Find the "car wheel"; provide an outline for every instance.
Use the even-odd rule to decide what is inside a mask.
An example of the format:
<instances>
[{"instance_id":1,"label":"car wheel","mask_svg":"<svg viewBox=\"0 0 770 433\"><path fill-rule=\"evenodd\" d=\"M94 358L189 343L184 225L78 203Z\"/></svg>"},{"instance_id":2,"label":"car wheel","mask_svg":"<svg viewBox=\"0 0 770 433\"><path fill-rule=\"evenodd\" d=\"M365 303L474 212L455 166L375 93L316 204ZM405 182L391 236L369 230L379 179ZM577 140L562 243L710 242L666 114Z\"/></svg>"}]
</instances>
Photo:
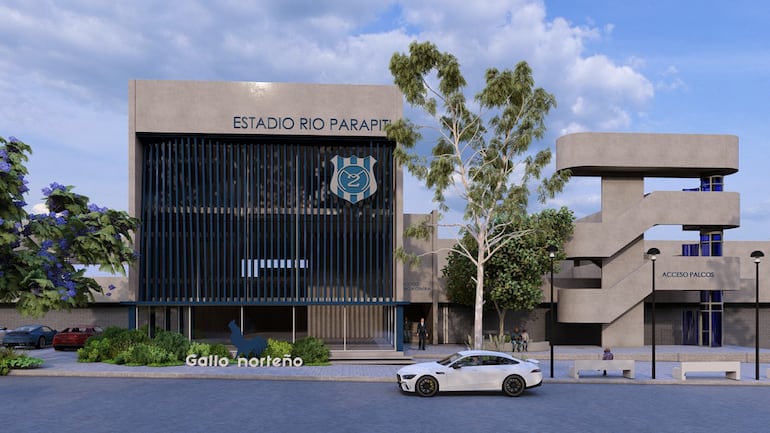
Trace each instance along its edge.
<instances>
[{"instance_id":1,"label":"car wheel","mask_svg":"<svg viewBox=\"0 0 770 433\"><path fill-rule=\"evenodd\" d=\"M42 348L44 347L46 342L45 337L41 336L38 340L37 344L37 348Z\"/></svg>"},{"instance_id":2,"label":"car wheel","mask_svg":"<svg viewBox=\"0 0 770 433\"><path fill-rule=\"evenodd\" d=\"M523 378L517 375L507 376L503 383L502 389L505 394L512 397L517 397L521 395L524 391L526 387L525 382Z\"/></svg>"},{"instance_id":3,"label":"car wheel","mask_svg":"<svg viewBox=\"0 0 770 433\"><path fill-rule=\"evenodd\" d=\"M417 394L423 397L431 397L435 395L438 391L439 386L437 380L430 376L424 376L420 377L416 383L415 390Z\"/></svg>"}]
</instances>

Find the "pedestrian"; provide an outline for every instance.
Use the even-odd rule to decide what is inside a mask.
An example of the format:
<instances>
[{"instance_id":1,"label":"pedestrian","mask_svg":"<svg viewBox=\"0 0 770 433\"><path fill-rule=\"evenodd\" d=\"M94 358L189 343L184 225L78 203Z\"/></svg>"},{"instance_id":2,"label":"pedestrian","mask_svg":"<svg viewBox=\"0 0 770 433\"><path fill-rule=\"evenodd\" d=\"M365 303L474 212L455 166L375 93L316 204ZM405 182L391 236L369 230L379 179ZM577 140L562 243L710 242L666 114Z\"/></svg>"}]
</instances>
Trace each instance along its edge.
<instances>
[{"instance_id":1,"label":"pedestrian","mask_svg":"<svg viewBox=\"0 0 770 433\"><path fill-rule=\"evenodd\" d=\"M614 356L609 347L606 347L602 356L602 360L613 360ZM603 376L607 376L607 372L605 369L603 372Z\"/></svg>"},{"instance_id":2,"label":"pedestrian","mask_svg":"<svg viewBox=\"0 0 770 433\"><path fill-rule=\"evenodd\" d=\"M425 319L421 318L417 328L418 337L419 341L419 350L425 350L426 339L428 338L428 331L427 326L425 323Z\"/></svg>"},{"instance_id":3,"label":"pedestrian","mask_svg":"<svg viewBox=\"0 0 770 433\"><path fill-rule=\"evenodd\" d=\"M521 332L518 327L515 327L511 334L512 352L521 351L522 347L522 336Z\"/></svg>"},{"instance_id":4,"label":"pedestrian","mask_svg":"<svg viewBox=\"0 0 770 433\"><path fill-rule=\"evenodd\" d=\"M526 329L522 329L521 336L521 345L523 349L524 353L528 351L528 345L530 338L528 331Z\"/></svg>"},{"instance_id":5,"label":"pedestrian","mask_svg":"<svg viewBox=\"0 0 770 433\"><path fill-rule=\"evenodd\" d=\"M404 321L404 326L403 330L404 334L404 343L410 343L412 338L411 331L411 324L408 319L409 318L405 318Z\"/></svg>"}]
</instances>

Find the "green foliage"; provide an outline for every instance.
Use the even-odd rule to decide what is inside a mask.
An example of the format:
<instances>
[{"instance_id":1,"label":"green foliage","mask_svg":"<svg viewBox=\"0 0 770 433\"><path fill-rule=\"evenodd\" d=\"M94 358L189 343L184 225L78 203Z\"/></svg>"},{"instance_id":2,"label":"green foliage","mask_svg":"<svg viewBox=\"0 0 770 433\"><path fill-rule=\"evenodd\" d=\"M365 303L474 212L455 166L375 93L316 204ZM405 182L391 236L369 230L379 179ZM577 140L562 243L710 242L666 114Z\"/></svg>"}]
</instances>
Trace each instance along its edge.
<instances>
[{"instance_id":1,"label":"green foliage","mask_svg":"<svg viewBox=\"0 0 770 433\"><path fill-rule=\"evenodd\" d=\"M43 365L44 361L41 359L29 356L25 354L15 352L12 348L0 347L0 376L5 376L13 369L24 369L37 368Z\"/></svg>"},{"instance_id":2,"label":"green foliage","mask_svg":"<svg viewBox=\"0 0 770 433\"><path fill-rule=\"evenodd\" d=\"M214 356L218 356L221 358L232 358L232 354L226 345L219 343L210 344L209 354Z\"/></svg>"},{"instance_id":3,"label":"green foliage","mask_svg":"<svg viewBox=\"0 0 770 433\"><path fill-rule=\"evenodd\" d=\"M197 342L193 341L195 342L191 342L188 348L187 355L195 355L199 357L206 357L211 355L211 347L209 344L201 342Z\"/></svg>"},{"instance_id":4,"label":"green foliage","mask_svg":"<svg viewBox=\"0 0 770 433\"><path fill-rule=\"evenodd\" d=\"M139 343L132 346L128 349L120 353L114 360L116 364L139 365L157 366L172 365L176 365L180 363L175 354L155 344L149 343Z\"/></svg>"},{"instance_id":5,"label":"green foliage","mask_svg":"<svg viewBox=\"0 0 770 433\"><path fill-rule=\"evenodd\" d=\"M276 340L269 338L267 347L261 355L263 357L282 358L287 355L291 355L292 351L292 343L284 341Z\"/></svg>"},{"instance_id":6,"label":"green foliage","mask_svg":"<svg viewBox=\"0 0 770 433\"><path fill-rule=\"evenodd\" d=\"M295 343L291 353L292 357L298 357L302 359L305 365L323 364L328 362L329 358L329 350L322 339L309 336L298 339Z\"/></svg>"},{"instance_id":7,"label":"green foliage","mask_svg":"<svg viewBox=\"0 0 770 433\"><path fill-rule=\"evenodd\" d=\"M466 256L478 271L472 280L476 290L471 300L475 310L473 339L477 348L481 348L485 265L506 243L523 233L505 230L512 219L527 212L531 183L538 181L538 200L542 202L560 192L570 176L569 172L558 172L549 177L542 175L551 160L550 147L539 150L530 150L532 143L545 135L545 117L556 104L555 98L543 89L535 87L531 67L525 62L519 62L513 70L487 69L485 76L485 86L473 99L480 112L474 112L468 107L465 92L466 81L461 73L459 61L452 54L440 52L434 44L413 42L409 47L409 53L396 53L391 58L389 67L395 83L409 104L419 108L432 117L434 124L422 126L405 119L396 120L385 127L388 138L398 143L393 156L432 191L441 211L448 210L446 190L451 187L459 198L465 202L463 233L471 241L456 251ZM421 128L437 131L439 136L428 157L413 149L421 139ZM403 259L408 255L400 250L397 255Z\"/></svg>"},{"instance_id":8,"label":"green foliage","mask_svg":"<svg viewBox=\"0 0 770 433\"><path fill-rule=\"evenodd\" d=\"M160 331L153 340L153 346L157 346L174 355L175 360L183 361L188 353L188 349L190 344L187 338L183 335L177 332L172 332Z\"/></svg>"},{"instance_id":9,"label":"green foliage","mask_svg":"<svg viewBox=\"0 0 770 433\"><path fill-rule=\"evenodd\" d=\"M109 340L110 346L106 359L112 359L122 352L123 352L138 344L145 343L149 343L150 339L147 328L133 329L127 329L116 327L109 327L104 333L102 337Z\"/></svg>"},{"instance_id":10,"label":"green foliage","mask_svg":"<svg viewBox=\"0 0 770 433\"><path fill-rule=\"evenodd\" d=\"M74 264L99 266L99 270L125 275L125 265L134 262L136 254L130 246L132 233L138 228L138 220L123 212L100 207L89 202L89 198L72 192L73 187L54 182L42 190L49 213L28 214L24 208L27 204L23 196L28 192L26 176L28 172L26 166L31 147L11 136L9 140L0 137L0 302L14 303L21 314L38 317L51 310L60 310L85 305L93 300L93 293L109 294L92 278L85 276L85 269L76 269Z\"/></svg>"},{"instance_id":11,"label":"green foliage","mask_svg":"<svg viewBox=\"0 0 770 433\"><path fill-rule=\"evenodd\" d=\"M93 336L88 339L83 347L77 350L78 362L100 362L105 361L114 357L111 355L112 339L102 336Z\"/></svg>"},{"instance_id":12,"label":"green foliage","mask_svg":"<svg viewBox=\"0 0 770 433\"><path fill-rule=\"evenodd\" d=\"M558 210L547 209L537 214L519 216L504 229L508 230L528 233L509 240L484 266L484 278L485 286L484 299L497 310L500 321L500 334L504 333L502 327L506 311L530 311L542 302L542 292L543 276L550 271L551 260L546 249L547 245L562 246L572 234L574 226L574 216L568 208L562 208ZM468 257L456 249L449 253L446 265L442 271L447 283L447 291L450 301L472 306L475 293L474 279L476 274L476 268ZM474 253L476 246L472 239L464 238L465 248ZM566 256L560 247L554 262L555 271L558 271L558 262Z\"/></svg>"},{"instance_id":13,"label":"green foliage","mask_svg":"<svg viewBox=\"0 0 770 433\"><path fill-rule=\"evenodd\" d=\"M200 342L191 342L188 348L187 355L197 355L198 357L217 356L221 358L232 358L232 355L226 345L218 343L212 344Z\"/></svg>"},{"instance_id":14,"label":"green foliage","mask_svg":"<svg viewBox=\"0 0 770 433\"><path fill-rule=\"evenodd\" d=\"M109 327L99 336L89 338L83 348L77 351L79 362L113 362L117 364L161 366L166 365L179 365L186 359L187 355L194 354L202 357L213 355L223 358L232 358L230 351L224 344L211 344L199 342L189 342L185 336L177 332L159 331L153 340L149 338L147 326L139 329L127 329L116 327Z\"/></svg>"}]
</instances>

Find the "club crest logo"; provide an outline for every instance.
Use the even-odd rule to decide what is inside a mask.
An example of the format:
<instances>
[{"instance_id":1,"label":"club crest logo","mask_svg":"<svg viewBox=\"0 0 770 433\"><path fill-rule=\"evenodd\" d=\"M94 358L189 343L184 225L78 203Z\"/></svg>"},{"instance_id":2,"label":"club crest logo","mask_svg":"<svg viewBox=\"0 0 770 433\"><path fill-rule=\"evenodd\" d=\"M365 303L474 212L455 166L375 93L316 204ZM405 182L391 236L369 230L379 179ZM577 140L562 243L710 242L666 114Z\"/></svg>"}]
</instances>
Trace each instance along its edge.
<instances>
[{"instance_id":1,"label":"club crest logo","mask_svg":"<svg viewBox=\"0 0 770 433\"><path fill-rule=\"evenodd\" d=\"M356 156L344 157L336 155L331 159L334 169L330 187L332 193L354 204L371 196L377 191L377 183L372 170L377 162L377 160L370 156L364 158L360 158Z\"/></svg>"}]
</instances>

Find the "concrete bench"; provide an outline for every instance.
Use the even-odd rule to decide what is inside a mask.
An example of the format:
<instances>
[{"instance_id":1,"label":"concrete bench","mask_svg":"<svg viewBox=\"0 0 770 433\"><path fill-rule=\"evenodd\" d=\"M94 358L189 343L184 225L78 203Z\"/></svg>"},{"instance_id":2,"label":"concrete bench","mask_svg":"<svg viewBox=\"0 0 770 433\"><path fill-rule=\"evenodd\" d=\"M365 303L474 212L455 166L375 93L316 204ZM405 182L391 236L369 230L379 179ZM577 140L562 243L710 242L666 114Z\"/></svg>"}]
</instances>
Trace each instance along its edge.
<instances>
[{"instance_id":1,"label":"concrete bench","mask_svg":"<svg viewBox=\"0 0 770 433\"><path fill-rule=\"evenodd\" d=\"M570 369L570 377L577 379L579 378L579 372L587 370L622 370L624 377L634 379L635 377L635 360L575 360L573 365Z\"/></svg>"},{"instance_id":2,"label":"concrete bench","mask_svg":"<svg viewBox=\"0 0 770 433\"><path fill-rule=\"evenodd\" d=\"M681 362L679 367L674 367L672 373L673 378L681 380L686 380L687 373L694 372L724 372L726 377L735 380L740 380L741 375L740 368L740 362L736 361L706 361L702 362Z\"/></svg>"}]
</instances>

